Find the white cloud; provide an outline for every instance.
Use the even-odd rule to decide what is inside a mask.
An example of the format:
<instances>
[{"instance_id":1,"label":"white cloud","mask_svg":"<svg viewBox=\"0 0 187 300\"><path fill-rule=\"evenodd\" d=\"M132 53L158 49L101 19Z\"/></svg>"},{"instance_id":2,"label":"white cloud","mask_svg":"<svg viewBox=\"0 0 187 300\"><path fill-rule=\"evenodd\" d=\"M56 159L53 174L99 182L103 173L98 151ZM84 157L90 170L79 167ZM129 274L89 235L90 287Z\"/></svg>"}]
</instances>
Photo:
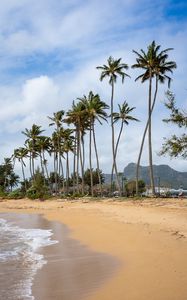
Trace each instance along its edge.
<instances>
[{"instance_id":1,"label":"white cloud","mask_svg":"<svg viewBox=\"0 0 187 300\"><path fill-rule=\"evenodd\" d=\"M35 122L42 124L40 125L46 124L45 120L47 115L51 113L52 111L57 109L61 104L61 100L59 88L52 79L46 76L40 76L40 77L27 80L20 89L20 93L17 92L15 99L14 89L9 95L10 98L4 103L3 97L0 102L1 104L0 119L3 124L1 131L5 130L9 132L17 132L28 126L30 126Z\"/></svg>"}]
</instances>

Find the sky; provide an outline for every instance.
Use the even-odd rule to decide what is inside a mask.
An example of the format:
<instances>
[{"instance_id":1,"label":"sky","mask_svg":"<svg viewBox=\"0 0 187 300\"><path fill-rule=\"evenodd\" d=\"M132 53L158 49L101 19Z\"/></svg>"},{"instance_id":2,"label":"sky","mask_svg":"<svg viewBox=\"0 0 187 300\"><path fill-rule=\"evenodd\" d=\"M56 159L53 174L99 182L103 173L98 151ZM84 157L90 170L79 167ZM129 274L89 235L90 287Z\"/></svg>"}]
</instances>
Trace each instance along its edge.
<instances>
[{"instance_id":1,"label":"sky","mask_svg":"<svg viewBox=\"0 0 187 300\"><path fill-rule=\"evenodd\" d=\"M17 147L23 146L25 138L21 132L35 124L41 125L47 135L49 131L48 126L49 122L47 117L61 109L66 110L71 108L72 101L92 91L99 94L102 100L109 104L110 100L111 87L107 81L100 82L99 78L100 74L96 66L105 64L109 56L120 59L129 65L128 73L132 78L126 78L123 85L119 79L115 86L114 109L117 110L117 105L126 100L130 106L137 107L132 114L142 122L132 123L125 127L119 149L118 161L118 168L120 172L129 162L136 162L147 115L148 87L146 83L135 82L135 78L139 75L139 71L131 69L131 65L135 63L136 57L132 50L146 49L154 39L163 49L171 47L175 49L169 53L169 59L177 62L177 68L172 76L173 79L171 89L176 96L177 106L187 109L187 83L186 79L187 69L186 49L187 45L187 5L186 1L157 0L153 1L143 0L117 0L113 1L103 0L65 0L1 0L0 11L0 140L0 164L4 157L9 157ZM163 138L179 131L173 126L163 123L162 119L168 117L170 113L164 108L165 94L168 88L166 84L159 87L158 97L153 117L153 158L154 164L167 164L179 171L187 171L187 164L185 160L179 158L171 160L168 156L161 157L157 154L161 149ZM111 172L111 129L109 123L102 126L97 126L96 131L101 168L106 174ZM148 157L147 144L145 144L141 165L148 165ZM19 164L16 170L19 174ZM120 127L116 127L117 134Z\"/></svg>"}]
</instances>

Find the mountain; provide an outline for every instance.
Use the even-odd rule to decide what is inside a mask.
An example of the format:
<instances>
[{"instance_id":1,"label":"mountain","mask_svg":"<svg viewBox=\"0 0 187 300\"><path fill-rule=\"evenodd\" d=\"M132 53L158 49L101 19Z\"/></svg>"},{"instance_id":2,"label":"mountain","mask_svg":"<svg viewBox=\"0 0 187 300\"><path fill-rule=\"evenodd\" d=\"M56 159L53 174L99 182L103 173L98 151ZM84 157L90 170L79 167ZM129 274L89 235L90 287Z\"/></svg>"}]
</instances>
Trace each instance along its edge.
<instances>
[{"instance_id":1,"label":"mountain","mask_svg":"<svg viewBox=\"0 0 187 300\"><path fill-rule=\"evenodd\" d=\"M184 189L187 189L187 172L179 172L173 169L167 165L153 165L155 184L155 186L162 186L169 187L177 189L181 187ZM134 163L129 163L124 169L124 175L128 180L133 179L135 179L136 169L136 164ZM150 185L149 172L149 167L145 166L140 166L139 178L143 180L147 184L145 185Z\"/></svg>"}]
</instances>

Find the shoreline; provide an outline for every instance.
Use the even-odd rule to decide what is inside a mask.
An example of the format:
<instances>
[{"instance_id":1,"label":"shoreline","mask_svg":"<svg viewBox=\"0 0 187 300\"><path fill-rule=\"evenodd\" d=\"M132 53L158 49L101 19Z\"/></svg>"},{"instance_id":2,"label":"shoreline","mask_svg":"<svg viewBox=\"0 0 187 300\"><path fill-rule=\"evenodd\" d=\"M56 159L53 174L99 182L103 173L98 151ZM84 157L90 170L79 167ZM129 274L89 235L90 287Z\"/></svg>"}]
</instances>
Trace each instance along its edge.
<instances>
[{"instance_id":1,"label":"shoreline","mask_svg":"<svg viewBox=\"0 0 187 300\"><path fill-rule=\"evenodd\" d=\"M93 300L111 300L115 298L119 300L145 300L149 299L154 300L185 300L187 297L187 262L186 258L187 248L187 200L170 200L160 199L149 201L130 201L126 202L112 201L95 202L81 201L72 201L52 200L41 202L26 200L8 200L0 203L0 212L39 213L49 220L58 221L67 225L71 229L70 237L78 240L83 244L87 245L91 250L105 253L117 258L122 262L118 272L111 278L109 283L105 284L86 299Z\"/></svg>"}]
</instances>

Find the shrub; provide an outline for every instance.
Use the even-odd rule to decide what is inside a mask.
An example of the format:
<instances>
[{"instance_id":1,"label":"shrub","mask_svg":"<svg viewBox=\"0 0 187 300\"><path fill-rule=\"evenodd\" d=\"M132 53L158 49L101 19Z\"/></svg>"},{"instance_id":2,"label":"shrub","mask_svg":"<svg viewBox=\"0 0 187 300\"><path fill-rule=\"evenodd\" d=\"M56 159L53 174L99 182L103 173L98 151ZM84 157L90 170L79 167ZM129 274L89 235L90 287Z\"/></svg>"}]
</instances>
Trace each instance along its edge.
<instances>
[{"instance_id":1,"label":"shrub","mask_svg":"<svg viewBox=\"0 0 187 300\"><path fill-rule=\"evenodd\" d=\"M8 194L8 198L11 199L20 199L24 197L25 196L23 192L20 191L20 189L17 189L13 191Z\"/></svg>"},{"instance_id":2,"label":"shrub","mask_svg":"<svg viewBox=\"0 0 187 300\"><path fill-rule=\"evenodd\" d=\"M0 198L6 198L8 194L8 193L4 191L4 187L2 186L0 186Z\"/></svg>"}]
</instances>

